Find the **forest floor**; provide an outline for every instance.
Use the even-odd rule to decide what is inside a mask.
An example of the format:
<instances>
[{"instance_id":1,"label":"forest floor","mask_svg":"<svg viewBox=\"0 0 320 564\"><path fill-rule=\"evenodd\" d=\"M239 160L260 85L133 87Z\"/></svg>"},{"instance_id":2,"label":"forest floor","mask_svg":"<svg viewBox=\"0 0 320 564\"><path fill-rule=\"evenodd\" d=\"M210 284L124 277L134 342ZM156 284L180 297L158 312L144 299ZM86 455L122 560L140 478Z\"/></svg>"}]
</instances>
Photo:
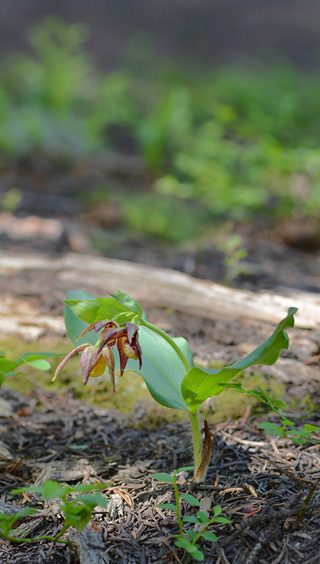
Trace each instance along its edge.
<instances>
[{"instance_id":1,"label":"forest floor","mask_svg":"<svg viewBox=\"0 0 320 564\"><path fill-rule=\"evenodd\" d=\"M41 388L37 383L26 395L5 385L0 391L0 501L3 512L31 504L40 510L39 516L26 519L31 535L55 535L63 521L55 503L44 504L38 496L31 494L27 497L11 495L11 490L24 485L41 484L48 479L69 483L107 481L108 508L96 508L90 528L82 533L73 532L72 537L76 550L76 563L120 563L183 562L185 557L182 550L175 547L171 535L178 533L176 518L172 511L157 508L158 503L173 502L172 488L151 478L154 472L171 472L178 467L190 465L190 441L187 421L171 419L142 401L126 414L77 400L71 388L65 393ZM190 475L181 475L179 486L180 492L192 492L211 516L215 505L222 506L222 515L232 523L210 527L218 536L218 542L203 541L201 547L207 564L254 564L261 561L271 564L310 564L319 562L320 510L317 489L302 518L301 510L303 500L320 477L319 442L296 445L288 439L263 434L259 426L262 420L277 422L276 418L255 405L251 408L236 400L236 409L226 404L218 418L208 417L213 441L213 452L205 485L193 484ZM119 230L93 218L95 209L86 210L61 188L49 196L24 186L20 210L8 219L8 212L0 215L0 249L12 253L44 253L55 257L67 252L97 252L92 245L92 232L112 241L106 256L180 270L199 278L222 282L224 275L222 255L211 246L175 248L138 237L119 240ZM320 253L318 246L305 242L305 226L298 220L294 233L302 233L297 244L288 247L289 225L237 225L236 229L243 236L248 254L246 271L232 282L233 287L258 291L263 289L290 295L291 289L319 293ZM273 330L271 323L236 318L234 322L193 316L173 309L155 307L148 311L149 318L173 335L186 337L198 361L204 364L213 357L216 362L232 363L268 336ZM290 329L291 345L274 367L259 368L259 376L272 388L272 378L291 407L288 415L299 427L306 423L320 424L317 409L320 403L319 370L320 330ZM41 315L48 314L61 320L65 287L57 285L50 272L24 272L20 275L3 272L0 277L0 294L12 304L26 303ZM44 541L33 545L13 545L0 538L0 564L70 563L68 548ZM57 334L47 329L41 337L48 351L48 343L59 340ZM183 501L182 514L193 514L194 508ZM7 178L3 185L6 190L14 185L14 179ZM207 413L215 414L215 403L207 403Z\"/></svg>"}]
</instances>

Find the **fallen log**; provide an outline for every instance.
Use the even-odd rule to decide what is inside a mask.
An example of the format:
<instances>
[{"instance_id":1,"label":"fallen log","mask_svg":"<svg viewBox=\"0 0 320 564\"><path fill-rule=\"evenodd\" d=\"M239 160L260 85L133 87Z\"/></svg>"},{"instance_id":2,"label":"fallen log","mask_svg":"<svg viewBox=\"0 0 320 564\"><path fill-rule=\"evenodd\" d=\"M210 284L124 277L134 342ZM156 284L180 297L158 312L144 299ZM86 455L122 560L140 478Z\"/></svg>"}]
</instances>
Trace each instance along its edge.
<instances>
[{"instance_id":1,"label":"fallen log","mask_svg":"<svg viewBox=\"0 0 320 564\"><path fill-rule=\"evenodd\" d=\"M131 295L145 306L170 307L176 310L211 319L228 318L246 318L275 323L284 315L290 306L299 307L296 317L296 325L302 328L313 329L319 327L320 313L320 294L291 289L286 291L286 295L275 294L270 291L255 292L230 288L205 280L200 280L173 270L148 266L131 262L72 253L67 254L60 258L53 258L38 254L11 254L3 251L0 255L0 275L16 274L21 275L28 271L50 271L53 277L64 290L79 289L92 287L103 296L117 288Z\"/></svg>"}]
</instances>

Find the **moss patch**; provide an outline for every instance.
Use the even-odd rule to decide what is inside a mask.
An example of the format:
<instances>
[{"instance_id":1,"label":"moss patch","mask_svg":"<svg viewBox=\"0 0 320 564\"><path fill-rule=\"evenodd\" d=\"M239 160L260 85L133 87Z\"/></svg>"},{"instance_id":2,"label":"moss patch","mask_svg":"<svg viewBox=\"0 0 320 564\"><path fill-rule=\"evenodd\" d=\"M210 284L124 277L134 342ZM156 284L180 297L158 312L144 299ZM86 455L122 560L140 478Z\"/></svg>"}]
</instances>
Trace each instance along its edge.
<instances>
[{"instance_id":1,"label":"moss patch","mask_svg":"<svg viewBox=\"0 0 320 564\"><path fill-rule=\"evenodd\" d=\"M185 419L186 413L169 409L156 404L150 395L143 380L136 372L127 371L122 379L116 378L116 394L112 391L109 378L107 373L98 378L90 379L87 385L83 387L79 357L71 358L56 380L52 383L52 378L56 367L66 353L70 351L70 343L68 339L44 338L32 343L26 343L11 336L0 342L0 348L8 358L15 360L26 352L38 352L42 351L61 352L63 355L50 360L52 368L48 373L25 366L21 369L26 375L14 375L7 378L3 384L25 393L36 387L59 392L72 394L74 398L87 402L92 405L115 409L125 414L137 409L141 411L141 425L151 427L160 425L162 420L166 422ZM214 421L222 419L236 419L243 416L248 405L255 411L265 412L264 407L255 399L232 389L226 389L223 393L208 400L204 403L201 411L203 416L210 421ZM284 386L272 378L266 376L258 370L244 371L232 382L242 382L244 389L256 388L260 386L272 396L281 399L284 391Z\"/></svg>"}]
</instances>

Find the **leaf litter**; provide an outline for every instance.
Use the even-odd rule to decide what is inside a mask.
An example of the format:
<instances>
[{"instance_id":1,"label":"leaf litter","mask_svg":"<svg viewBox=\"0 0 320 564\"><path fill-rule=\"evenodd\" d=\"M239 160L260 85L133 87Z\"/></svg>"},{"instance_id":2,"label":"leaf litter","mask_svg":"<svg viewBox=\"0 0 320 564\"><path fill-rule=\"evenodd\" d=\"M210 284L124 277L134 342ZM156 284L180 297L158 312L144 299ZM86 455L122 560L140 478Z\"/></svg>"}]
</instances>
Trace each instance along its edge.
<instances>
[{"instance_id":1,"label":"leaf litter","mask_svg":"<svg viewBox=\"0 0 320 564\"><path fill-rule=\"evenodd\" d=\"M174 512L157 508L158 503L173 503L173 491L169 484L162 484L152 479L153 472L170 472L189 463L189 442L187 422L162 423L155 428L141 428L133 414L125 416L115 411L92 407L71 398L37 389L26 396L4 387L0 398L10 406L11 417L5 414L0 419L3 442L11 456L2 456L0 462L0 510L12 512L29 505L37 508L40 513L25 520L21 526L31 535L54 535L63 521L55 500L43 500L35 494L12 496L11 490L25 485L40 484L49 479L69 483L106 481L110 486L107 508L95 508L90 526L82 533L73 530L70 534L76 548L76 562L119 563L183 562L183 553L174 546L171 535L177 533L177 525ZM317 561L320 530L320 501L317 489L305 507L301 520L296 522L304 500L320 476L319 445L294 445L290 440L261 434L256 417L245 416L242 421L211 424L213 453L205 485L197 485L182 477L179 486L180 491L194 495L201 501L211 501L211 507L221 505L223 515L231 520L231 525L219 524L212 528L219 538L216 543L204 541L202 545L206 563L233 564L254 564L260 560L269 564L311 564ZM40 544L14 546L0 539L0 562L10 564L58 562L65 564L70 562L68 549L46 542ZM184 501L182 514L192 514L194 509ZM37 409L27 410L30 402L37 405Z\"/></svg>"}]
</instances>

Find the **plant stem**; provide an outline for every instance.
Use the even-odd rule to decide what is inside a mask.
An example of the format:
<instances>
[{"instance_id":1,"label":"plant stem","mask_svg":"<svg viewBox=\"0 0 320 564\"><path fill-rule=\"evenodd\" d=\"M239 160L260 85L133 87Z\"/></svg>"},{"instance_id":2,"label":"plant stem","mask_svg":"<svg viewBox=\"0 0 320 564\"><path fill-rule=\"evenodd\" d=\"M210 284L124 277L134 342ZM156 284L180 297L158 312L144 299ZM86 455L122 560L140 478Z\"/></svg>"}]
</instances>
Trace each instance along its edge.
<instances>
[{"instance_id":1,"label":"plant stem","mask_svg":"<svg viewBox=\"0 0 320 564\"><path fill-rule=\"evenodd\" d=\"M180 509L180 499L177 485L176 480L176 474L174 471L173 478L173 485L175 494L176 508L176 513L180 531L180 538L182 539L184 538L183 529L183 523L181 518Z\"/></svg>"},{"instance_id":2,"label":"plant stem","mask_svg":"<svg viewBox=\"0 0 320 564\"><path fill-rule=\"evenodd\" d=\"M69 527L69 525L64 525L60 532L54 537L56 542L62 542L59 540L60 538L66 531Z\"/></svg>"},{"instance_id":3,"label":"plant stem","mask_svg":"<svg viewBox=\"0 0 320 564\"><path fill-rule=\"evenodd\" d=\"M148 328L157 333L167 341L175 351L184 365L187 372L187 373L190 372L191 368L188 363L185 357L181 351L180 349L169 335L158 327L142 319L140 319L140 325L144 326Z\"/></svg>"},{"instance_id":4,"label":"plant stem","mask_svg":"<svg viewBox=\"0 0 320 564\"><path fill-rule=\"evenodd\" d=\"M29 543L29 544L42 541L43 540L51 541L52 542L56 542L68 545L70 545L70 541L66 540L60 539L58 535L57 534L57 537L46 536L48 535L31 538L26 537L26 538L13 537L9 535L1 535L3 539L4 538L10 541L11 542L20 544L25 543Z\"/></svg>"},{"instance_id":5,"label":"plant stem","mask_svg":"<svg viewBox=\"0 0 320 564\"><path fill-rule=\"evenodd\" d=\"M191 425L193 445L194 455L194 476L196 475L197 471L201 464L202 460L201 438L200 433L200 429L199 424L198 415L190 412L188 412L190 420Z\"/></svg>"},{"instance_id":6,"label":"plant stem","mask_svg":"<svg viewBox=\"0 0 320 564\"><path fill-rule=\"evenodd\" d=\"M213 523L214 523L215 519L215 515L210 521L202 526L197 535L193 541L192 544L195 545L201 537L203 532L207 529L207 527Z\"/></svg>"}]
</instances>

